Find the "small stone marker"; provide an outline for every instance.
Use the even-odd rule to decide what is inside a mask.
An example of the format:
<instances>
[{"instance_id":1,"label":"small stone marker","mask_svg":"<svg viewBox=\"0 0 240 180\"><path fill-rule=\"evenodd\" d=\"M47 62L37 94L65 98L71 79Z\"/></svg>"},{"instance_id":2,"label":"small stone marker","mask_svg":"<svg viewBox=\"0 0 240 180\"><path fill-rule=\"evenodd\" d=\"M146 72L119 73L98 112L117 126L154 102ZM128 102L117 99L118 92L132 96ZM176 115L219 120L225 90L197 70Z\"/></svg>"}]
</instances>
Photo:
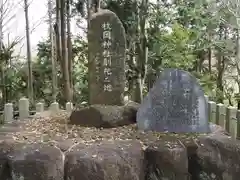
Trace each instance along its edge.
<instances>
[{"instance_id":1,"label":"small stone marker","mask_svg":"<svg viewBox=\"0 0 240 180\"><path fill-rule=\"evenodd\" d=\"M55 113L59 111L59 104L57 102L53 102L50 106L50 110L53 112L55 112Z\"/></svg>"},{"instance_id":2,"label":"small stone marker","mask_svg":"<svg viewBox=\"0 0 240 180\"><path fill-rule=\"evenodd\" d=\"M162 72L160 77L157 80L155 84L148 94L144 99L137 113L137 120L138 128L144 130L149 130L161 132L174 132L178 133L183 132L187 132L206 133L210 131L209 126L208 119L207 104L206 99L202 90L196 79L189 73L181 70L175 69L167 69Z\"/></svg>"},{"instance_id":3,"label":"small stone marker","mask_svg":"<svg viewBox=\"0 0 240 180\"><path fill-rule=\"evenodd\" d=\"M68 112L72 112L73 108L73 103L71 102L67 102L66 105L66 111Z\"/></svg>"},{"instance_id":4,"label":"small stone marker","mask_svg":"<svg viewBox=\"0 0 240 180\"><path fill-rule=\"evenodd\" d=\"M123 96L125 84L125 69L126 47L126 40L124 27L119 19L116 14L108 10L101 10L94 14L90 20L88 39L89 47L89 100L90 104L117 105L123 105L124 103Z\"/></svg>"},{"instance_id":5,"label":"small stone marker","mask_svg":"<svg viewBox=\"0 0 240 180\"><path fill-rule=\"evenodd\" d=\"M44 110L44 103L40 102L36 104L36 112L39 113L43 112Z\"/></svg>"},{"instance_id":6,"label":"small stone marker","mask_svg":"<svg viewBox=\"0 0 240 180\"><path fill-rule=\"evenodd\" d=\"M29 117L29 100L26 98L24 97L20 99L19 102L19 116L20 120L23 120Z\"/></svg>"},{"instance_id":7,"label":"small stone marker","mask_svg":"<svg viewBox=\"0 0 240 180\"><path fill-rule=\"evenodd\" d=\"M13 104L11 103L7 103L6 105L5 103L4 110L4 122L9 122L13 121L13 117L14 119L13 114Z\"/></svg>"}]
</instances>

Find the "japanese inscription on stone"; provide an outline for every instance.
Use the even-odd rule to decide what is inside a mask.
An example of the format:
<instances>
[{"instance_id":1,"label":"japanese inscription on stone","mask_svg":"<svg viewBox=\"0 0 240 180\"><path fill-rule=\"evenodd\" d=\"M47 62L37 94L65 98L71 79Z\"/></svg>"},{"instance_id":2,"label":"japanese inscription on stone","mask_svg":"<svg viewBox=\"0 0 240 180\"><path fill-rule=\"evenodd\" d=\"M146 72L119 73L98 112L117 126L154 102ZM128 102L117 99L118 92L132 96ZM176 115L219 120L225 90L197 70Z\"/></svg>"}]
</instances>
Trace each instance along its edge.
<instances>
[{"instance_id":1,"label":"japanese inscription on stone","mask_svg":"<svg viewBox=\"0 0 240 180\"><path fill-rule=\"evenodd\" d=\"M126 46L125 31L121 22L117 16L112 12L108 10L101 10L93 15L90 21L89 32L88 36L89 42L89 96L90 104L120 105L124 104L123 103L123 96L125 84L125 56Z\"/></svg>"},{"instance_id":2,"label":"japanese inscription on stone","mask_svg":"<svg viewBox=\"0 0 240 180\"><path fill-rule=\"evenodd\" d=\"M169 132L195 132L204 133L209 132L208 118L207 111L207 103L202 90L196 79L191 75L187 72L181 70L175 69L167 69L162 72L160 77L157 80L155 84L148 94L144 99L138 111L137 116L137 122L140 129L148 130L152 130L162 132L166 131Z\"/></svg>"},{"instance_id":3,"label":"japanese inscription on stone","mask_svg":"<svg viewBox=\"0 0 240 180\"><path fill-rule=\"evenodd\" d=\"M110 23L108 22L102 24L103 32L103 43L102 45L104 49L103 52L103 56L104 74L104 91L106 91L111 92L112 90L111 78L110 76L112 75L111 64L111 57L109 49L111 45L111 30Z\"/></svg>"}]
</instances>

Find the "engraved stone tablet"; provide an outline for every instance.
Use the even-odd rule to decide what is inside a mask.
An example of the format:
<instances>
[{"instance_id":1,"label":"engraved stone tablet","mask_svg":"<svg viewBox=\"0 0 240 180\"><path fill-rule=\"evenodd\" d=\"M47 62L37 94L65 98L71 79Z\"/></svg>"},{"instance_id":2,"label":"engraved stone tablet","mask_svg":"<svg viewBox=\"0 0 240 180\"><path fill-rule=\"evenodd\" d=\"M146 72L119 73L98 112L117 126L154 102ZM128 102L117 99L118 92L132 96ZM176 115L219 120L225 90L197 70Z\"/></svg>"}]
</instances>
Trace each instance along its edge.
<instances>
[{"instance_id":1,"label":"engraved stone tablet","mask_svg":"<svg viewBox=\"0 0 240 180\"><path fill-rule=\"evenodd\" d=\"M123 96L125 84L125 76L126 40L124 27L119 19L116 14L108 10L101 10L94 14L90 20L90 24L88 37L89 41L89 89L89 103L92 104L115 105L123 105Z\"/></svg>"},{"instance_id":2,"label":"engraved stone tablet","mask_svg":"<svg viewBox=\"0 0 240 180\"><path fill-rule=\"evenodd\" d=\"M161 132L174 132L178 133L183 132L187 132L206 133L210 131L209 127L207 111L207 103L205 98L204 93L199 84L196 78L189 73L181 70L175 69L165 69L157 79L153 87L144 99L137 113L137 124L139 129L145 130L149 130Z\"/></svg>"}]
</instances>

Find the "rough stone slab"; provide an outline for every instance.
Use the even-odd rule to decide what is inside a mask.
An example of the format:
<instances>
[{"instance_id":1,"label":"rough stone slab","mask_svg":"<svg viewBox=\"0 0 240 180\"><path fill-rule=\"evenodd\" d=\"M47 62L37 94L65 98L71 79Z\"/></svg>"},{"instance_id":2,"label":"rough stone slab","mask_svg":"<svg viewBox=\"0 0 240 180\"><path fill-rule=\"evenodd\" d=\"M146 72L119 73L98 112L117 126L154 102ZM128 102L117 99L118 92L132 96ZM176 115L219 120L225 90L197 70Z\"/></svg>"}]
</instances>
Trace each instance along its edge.
<instances>
[{"instance_id":1,"label":"rough stone slab","mask_svg":"<svg viewBox=\"0 0 240 180\"><path fill-rule=\"evenodd\" d=\"M63 155L60 150L52 146L47 145L43 144L25 144L18 148L14 148L14 151L8 155L9 159L9 162L11 170L11 174L13 179L36 180L63 180L64 174L64 162Z\"/></svg>"},{"instance_id":2,"label":"rough stone slab","mask_svg":"<svg viewBox=\"0 0 240 180\"><path fill-rule=\"evenodd\" d=\"M11 175L10 168L8 164L8 155L15 150L13 149L18 147L22 145L21 144L14 142L16 141L10 140L1 140L0 143L0 179L3 180L12 180Z\"/></svg>"},{"instance_id":3,"label":"rough stone slab","mask_svg":"<svg viewBox=\"0 0 240 180\"><path fill-rule=\"evenodd\" d=\"M187 150L183 144L177 142L173 142L169 141L160 140L150 145L145 151L145 159L147 163L146 165L147 165L146 179L154 179L181 180L188 180L190 176L188 173L188 159Z\"/></svg>"},{"instance_id":4,"label":"rough stone slab","mask_svg":"<svg viewBox=\"0 0 240 180\"><path fill-rule=\"evenodd\" d=\"M7 131L0 132L0 164L0 180L22 180L23 176L25 180L64 180L76 179L85 180L144 180L187 180L238 180L240 176L240 141L231 139L220 126L210 123L211 134L198 136L194 134L159 133L148 131L136 131L134 125L134 129L128 129L130 133L122 128L104 129L97 129L97 131L89 131L94 135L89 140L85 141L83 136L71 139L59 140L49 143L57 145L56 147L45 144L28 144L15 141L6 135L16 128L18 128L17 123L9 123L6 127ZM94 136L102 136L104 131L109 135L106 140ZM137 139L135 140L111 140L111 138L116 139ZM79 141L83 144L74 144ZM85 133L83 127L81 132ZM20 139L23 141L28 140Z\"/></svg>"},{"instance_id":5,"label":"rough stone slab","mask_svg":"<svg viewBox=\"0 0 240 180\"><path fill-rule=\"evenodd\" d=\"M103 127L107 128L111 127L115 127L132 124L136 122L136 115L138 106L136 104L132 105L133 104L127 104L129 105L121 106L113 106L107 105L109 106L103 105L94 105L78 110L73 111L70 117L70 124L81 125L79 126L96 127L98 128Z\"/></svg>"},{"instance_id":6,"label":"rough stone slab","mask_svg":"<svg viewBox=\"0 0 240 180\"><path fill-rule=\"evenodd\" d=\"M99 180L144 180L144 170L143 168L144 154L140 143L136 141L116 141L114 142L106 142L102 144L98 145L92 145L88 147L82 148L85 146L81 144L75 147L66 155L65 174L67 179L92 180L94 179Z\"/></svg>"},{"instance_id":7,"label":"rough stone slab","mask_svg":"<svg viewBox=\"0 0 240 180\"><path fill-rule=\"evenodd\" d=\"M240 141L231 139L229 136L218 134L212 134L208 136L199 137L199 147L197 151L198 161L199 166L198 173L198 178L204 179L215 180L239 180L240 174Z\"/></svg>"}]
</instances>

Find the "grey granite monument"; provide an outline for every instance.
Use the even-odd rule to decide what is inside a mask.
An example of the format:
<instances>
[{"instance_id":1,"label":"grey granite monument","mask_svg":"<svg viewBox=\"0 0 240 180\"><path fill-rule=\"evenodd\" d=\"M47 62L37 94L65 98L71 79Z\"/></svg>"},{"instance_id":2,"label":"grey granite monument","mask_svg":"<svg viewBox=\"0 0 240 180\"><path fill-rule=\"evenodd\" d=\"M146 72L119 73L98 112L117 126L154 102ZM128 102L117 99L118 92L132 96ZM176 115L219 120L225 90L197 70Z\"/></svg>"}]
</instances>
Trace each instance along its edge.
<instances>
[{"instance_id":1,"label":"grey granite monument","mask_svg":"<svg viewBox=\"0 0 240 180\"><path fill-rule=\"evenodd\" d=\"M181 70L175 69L165 69L157 79L153 87L146 96L141 104L139 109L137 113L137 124L139 129L145 130L149 130L161 132L190 133L188 132L203 133L207 133L210 131L209 127L207 109L207 103L205 98L204 93L199 84L196 78L189 73Z\"/></svg>"},{"instance_id":2,"label":"grey granite monument","mask_svg":"<svg viewBox=\"0 0 240 180\"><path fill-rule=\"evenodd\" d=\"M125 74L126 42L125 31L123 26L116 14L108 10L101 10L94 14L90 20L89 32L88 36L89 44L89 104L116 105L124 105L123 96L125 85Z\"/></svg>"}]
</instances>

